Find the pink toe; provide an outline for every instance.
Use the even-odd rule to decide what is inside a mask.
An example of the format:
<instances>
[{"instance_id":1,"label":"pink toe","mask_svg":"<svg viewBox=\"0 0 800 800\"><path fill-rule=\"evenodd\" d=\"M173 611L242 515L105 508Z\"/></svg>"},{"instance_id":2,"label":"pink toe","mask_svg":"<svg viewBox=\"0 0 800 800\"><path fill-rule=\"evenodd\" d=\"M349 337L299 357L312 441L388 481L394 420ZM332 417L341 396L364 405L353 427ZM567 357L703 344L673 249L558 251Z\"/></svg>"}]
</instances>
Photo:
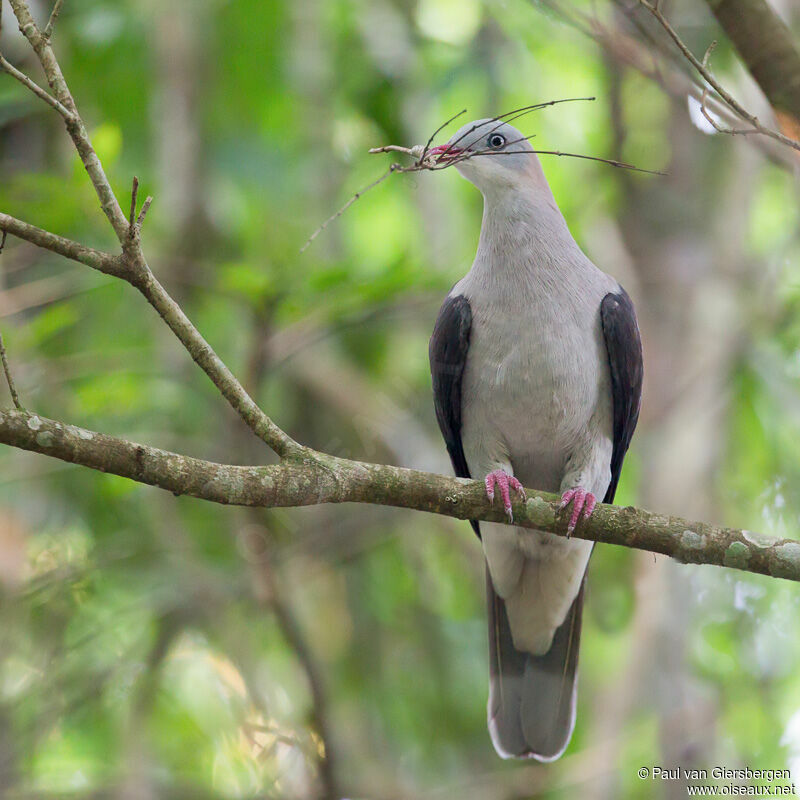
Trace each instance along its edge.
<instances>
[{"instance_id":1,"label":"pink toe","mask_svg":"<svg viewBox=\"0 0 800 800\"><path fill-rule=\"evenodd\" d=\"M518 479L512 476L509 476L509 483L512 488L518 493L519 493L522 499L526 499L526 494L523 486Z\"/></svg>"},{"instance_id":2,"label":"pink toe","mask_svg":"<svg viewBox=\"0 0 800 800\"><path fill-rule=\"evenodd\" d=\"M499 487L504 509L509 518L513 523L512 507L510 493L511 489L519 493L524 500L526 497L523 486L518 480L501 469L490 472L486 475L485 480L486 493L490 502L494 501L495 487Z\"/></svg>"},{"instance_id":3,"label":"pink toe","mask_svg":"<svg viewBox=\"0 0 800 800\"><path fill-rule=\"evenodd\" d=\"M568 528L568 530L571 534L575 529L585 502L585 493L582 489L578 489L575 493L573 503L573 508Z\"/></svg>"},{"instance_id":4,"label":"pink toe","mask_svg":"<svg viewBox=\"0 0 800 800\"><path fill-rule=\"evenodd\" d=\"M510 495L509 485L507 480L503 480L499 482L505 512L511 517L512 515Z\"/></svg>"},{"instance_id":5,"label":"pink toe","mask_svg":"<svg viewBox=\"0 0 800 800\"><path fill-rule=\"evenodd\" d=\"M597 501L596 497L591 493L580 487L565 491L562 495L560 506L561 509L566 508L571 501L573 503L572 512L567 527L568 536L574 532L581 517L585 519L591 515L596 505Z\"/></svg>"}]
</instances>

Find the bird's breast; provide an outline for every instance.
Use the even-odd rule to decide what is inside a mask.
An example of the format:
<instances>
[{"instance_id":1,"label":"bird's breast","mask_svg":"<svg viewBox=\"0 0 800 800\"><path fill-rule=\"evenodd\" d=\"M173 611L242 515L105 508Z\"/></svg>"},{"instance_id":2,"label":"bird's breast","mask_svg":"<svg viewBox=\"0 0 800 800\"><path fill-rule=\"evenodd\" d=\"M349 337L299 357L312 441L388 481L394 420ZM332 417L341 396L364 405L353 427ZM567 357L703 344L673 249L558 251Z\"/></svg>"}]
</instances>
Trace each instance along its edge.
<instances>
[{"instance_id":1,"label":"bird's breast","mask_svg":"<svg viewBox=\"0 0 800 800\"><path fill-rule=\"evenodd\" d=\"M584 319L554 315L549 320L542 310L521 315L474 312L469 354L464 375L463 408L463 437L467 440L484 442L488 451L500 442L513 461L536 460L558 472L596 409L603 381L601 354L599 350L599 325L589 316Z\"/></svg>"}]
</instances>

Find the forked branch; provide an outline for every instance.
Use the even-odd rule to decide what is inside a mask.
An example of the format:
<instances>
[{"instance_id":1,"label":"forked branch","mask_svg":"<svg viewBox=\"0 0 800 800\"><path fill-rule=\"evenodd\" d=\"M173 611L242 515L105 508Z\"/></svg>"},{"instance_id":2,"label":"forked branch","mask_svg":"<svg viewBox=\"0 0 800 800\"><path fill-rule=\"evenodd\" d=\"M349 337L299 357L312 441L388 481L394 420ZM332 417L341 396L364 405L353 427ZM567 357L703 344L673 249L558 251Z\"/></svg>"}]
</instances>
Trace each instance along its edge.
<instances>
[{"instance_id":1,"label":"forked branch","mask_svg":"<svg viewBox=\"0 0 800 800\"><path fill-rule=\"evenodd\" d=\"M0 212L0 230L70 258L105 273L125 280L141 292L230 404L252 430L280 456L302 457L304 449L279 428L257 405L154 276L145 259L140 240L141 227L152 199L148 197L134 223L133 218L139 181L134 182L131 214L127 218L122 210L80 116L47 35L37 27L26 0L9 0L20 27L38 58L55 98L50 104L64 116L68 132L97 193L102 209L115 232L122 249L120 255L107 253L88 248ZM48 26L51 34L62 3L56 2ZM38 96L49 95L31 82L22 82Z\"/></svg>"}]
</instances>

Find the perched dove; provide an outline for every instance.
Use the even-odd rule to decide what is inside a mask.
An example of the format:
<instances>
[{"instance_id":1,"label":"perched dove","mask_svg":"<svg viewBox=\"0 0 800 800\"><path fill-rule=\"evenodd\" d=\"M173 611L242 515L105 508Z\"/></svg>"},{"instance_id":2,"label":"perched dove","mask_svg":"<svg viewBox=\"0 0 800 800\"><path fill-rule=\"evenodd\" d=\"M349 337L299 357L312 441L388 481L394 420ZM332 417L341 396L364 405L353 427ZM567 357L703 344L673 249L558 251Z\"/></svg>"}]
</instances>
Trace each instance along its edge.
<instances>
[{"instance_id":1,"label":"perched dove","mask_svg":"<svg viewBox=\"0 0 800 800\"><path fill-rule=\"evenodd\" d=\"M481 191L485 203L477 253L469 273L453 287L441 307L429 346L436 414L457 476L484 478L489 501L498 493L512 522L511 491L524 498L523 486L561 494L570 533L593 511L598 497L612 503L625 456L638 419L642 380L642 349L633 304L618 282L594 266L572 237L529 142L513 126L490 118L465 125L448 143L429 151L439 164L452 161L460 173ZM501 756L553 761L565 751L575 724L577 666L585 576L593 543L504 525L472 522L486 555L490 664L488 723L494 746Z\"/></svg>"}]
</instances>

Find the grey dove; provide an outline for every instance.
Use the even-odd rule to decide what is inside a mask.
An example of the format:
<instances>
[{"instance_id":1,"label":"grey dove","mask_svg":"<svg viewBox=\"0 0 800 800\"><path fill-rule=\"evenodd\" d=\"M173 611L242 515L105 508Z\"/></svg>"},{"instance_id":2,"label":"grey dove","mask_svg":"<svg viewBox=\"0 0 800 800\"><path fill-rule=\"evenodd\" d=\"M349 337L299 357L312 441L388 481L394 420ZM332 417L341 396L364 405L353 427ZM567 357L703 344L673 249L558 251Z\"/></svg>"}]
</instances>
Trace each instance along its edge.
<instances>
[{"instance_id":1,"label":"grey dove","mask_svg":"<svg viewBox=\"0 0 800 800\"><path fill-rule=\"evenodd\" d=\"M441 307L429 345L436 416L457 476L484 479L489 502L498 494L512 523L511 492L524 498L524 487L560 493L569 535L593 511L597 499L612 503L626 452L638 420L642 382L642 349L633 303L615 279L595 267L572 237L529 142L511 125L493 118L466 124L447 143L429 151L440 165L449 162L483 193L484 207L478 249L470 271L453 287ZM567 747L575 725L578 654L586 572L593 543L504 525L472 522L486 556L490 667L488 725L494 747L502 757L532 758L542 762L557 759Z\"/></svg>"}]
</instances>

